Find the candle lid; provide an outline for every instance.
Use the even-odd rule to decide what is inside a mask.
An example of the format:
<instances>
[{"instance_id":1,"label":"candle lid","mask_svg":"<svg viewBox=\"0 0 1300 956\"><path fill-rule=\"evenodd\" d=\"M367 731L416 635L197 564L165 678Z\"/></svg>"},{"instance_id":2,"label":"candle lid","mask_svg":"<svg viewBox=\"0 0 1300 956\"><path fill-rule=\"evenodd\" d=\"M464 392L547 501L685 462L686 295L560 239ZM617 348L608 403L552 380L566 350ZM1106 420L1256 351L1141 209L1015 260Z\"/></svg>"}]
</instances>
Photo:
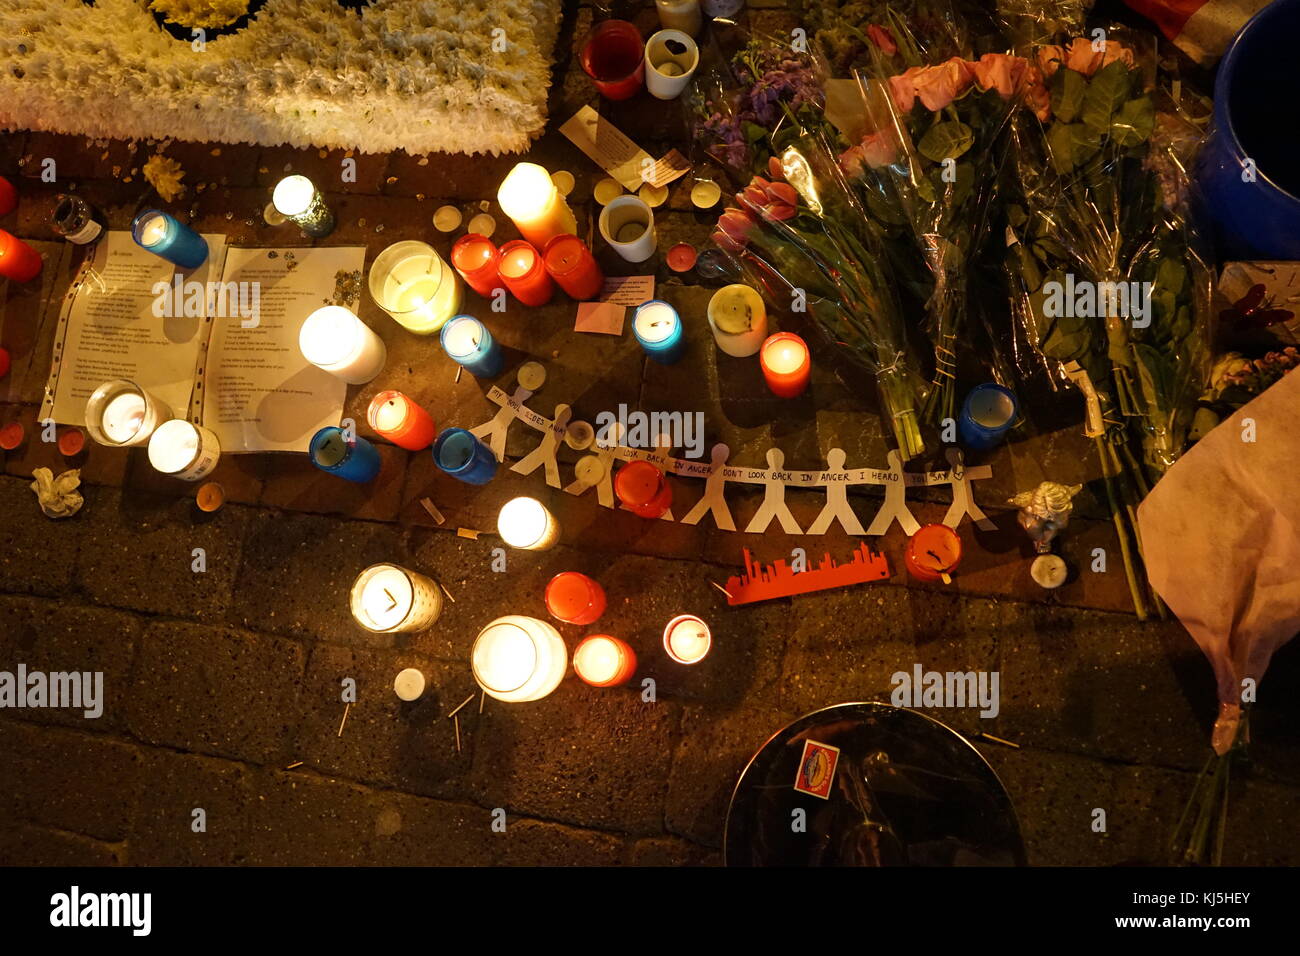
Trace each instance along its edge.
<instances>
[{"instance_id":1,"label":"candle lid","mask_svg":"<svg viewBox=\"0 0 1300 956\"><path fill-rule=\"evenodd\" d=\"M0 450L11 451L18 448L23 442L25 435L25 429L21 421L12 421L0 428Z\"/></svg>"},{"instance_id":2,"label":"candle lid","mask_svg":"<svg viewBox=\"0 0 1300 956\"><path fill-rule=\"evenodd\" d=\"M559 620L569 622L585 613L592 604L592 588L586 575L576 572L562 572L551 579L544 592L544 601L551 614Z\"/></svg>"},{"instance_id":3,"label":"candle lid","mask_svg":"<svg viewBox=\"0 0 1300 956\"><path fill-rule=\"evenodd\" d=\"M631 505L642 505L651 501L662 489L665 479L662 471L648 461L638 460L624 465L615 475L614 483L616 492L621 501Z\"/></svg>"}]
</instances>

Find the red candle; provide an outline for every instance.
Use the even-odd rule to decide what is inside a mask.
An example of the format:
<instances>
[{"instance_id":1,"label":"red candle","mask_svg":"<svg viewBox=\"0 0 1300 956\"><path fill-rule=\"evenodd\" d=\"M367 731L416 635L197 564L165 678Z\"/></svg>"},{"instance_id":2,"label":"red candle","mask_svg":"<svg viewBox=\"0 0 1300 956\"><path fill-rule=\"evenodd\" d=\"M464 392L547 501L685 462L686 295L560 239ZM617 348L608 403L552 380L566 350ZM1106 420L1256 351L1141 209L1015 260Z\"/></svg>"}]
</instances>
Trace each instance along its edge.
<instances>
[{"instance_id":1,"label":"red candle","mask_svg":"<svg viewBox=\"0 0 1300 956\"><path fill-rule=\"evenodd\" d=\"M549 612L560 621L577 625L588 625L597 620L606 609L606 596L600 585L591 578L578 572L562 572L554 577L547 585L544 598Z\"/></svg>"},{"instance_id":2,"label":"red candle","mask_svg":"<svg viewBox=\"0 0 1300 956\"><path fill-rule=\"evenodd\" d=\"M810 355L807 345L799 336L786 332L781 332L768 337L760 349L760 363L766 383L773 394L785 398L797 397L807 389L810 379Z\"/></svg>"},{"instance_id":3,"label":"red candle","mask_svg":"<svg viewBox=\"0 0 1300 956\"><path fill-rule=\"evenodd\" d=\"M919 580L951 582L950 574L960 562L962 548L960 538L954 530L943 524L929 524L921 527L907 542L904 552L904 563L910 573Z\"/></svg>"},{"instance_id":4,"label":"red candle","mask_svg":"<svg viewBox=\"0 0 1300 956\"><path fill-rule=\"evenodd\" d=\"M574 235L560 235L553 238L547 243L543 255L546 270L568 295L577 300L589 300L595 298L603 287L604 275L587 245Z\"/></svg>"},{"instance_id":5,"label":"red candle","mask_svg":"<svg viewBox=\"0 0 1300 956\"><path fill-rule=\"evenodd\" d=\"M71 458L81 453L85 445L85 435L79 428L73 427L59 432L57 440L57 446L60 452L64 457Z\"/></svg>"},{"instance_id":6,"label":"red candle","mask_svg":"<svg viewBox=\"0 0 1300 956\"><path fill-rule=\"evenodd\" d=\"M599 634L586 637L574 651L573 663L575 672L580 679L595 687L613 687L625 683L632 677L636 667L636 654L626 642L608 635Z\"/></svg>"},{"instance_id":7,"label":"red candle","mask_svg":"<svg viewBox=\"0 0 1300 956\"><path fill-rule=\"evenodd\" d=\"M520 302L529 306L541 306L549 302L553 294L554 286L543 264L542 258L530 244L521 240L514 240L501 247L498 271L499 277Z\"/></svg>"},{"instance_id":8,"label":"red candle","mask_svg":"<svg viewBox=\"0 0 1300 956\"><path fill-rule=\"evenodd\" d=\"M25 438L25 428L20 421L14 420L0 428L0 450L13 451L21 446Z\"/></svg>"},{"instance_id":9,"label":"red candle","mask_svg":"<svg viewBox=\"0 0 1300 956\"><path fill-rule=\"evenodd\" d=\"M491 297L495 289L499 287L498 272L499 251L489 238L477 233L468 233L455 242L451 250L452 264L468 285L484 297Z\"/></svg>"},{"instance_id":10,"label":"red candle","mask_svg":"<svg viewBox=\"0 0 1300 956\"><path fill-rule=\"evenodd\" d=\"M615 475L614 490L626 509L646 518L657 518L670 508L672 500L672 490L661 470L647 461L639 460L624 465Z\"/></svg>"},{"instance_id":11,"label":"red candle","mask_svg":"<svg viewBox=\"0 0 1300 956\"><path fill-rule=\"evenodd\" d=\"M626 99L636 94L644 83L644 45L639 31L634 24L623 20L607 20L598 24L591 32L581 52L580 59L583 69L592 79L599 93L610 100Z\"/></svg>"},{"instance_id":12,"label":"red candle","mask_svg":"<svg viewBox=\"0 0 1300 956\"><path fill-rule=\"evenodd\" d=\"M407 450L418 451L427 448L433 443L436 433L435 423L429 413L400 391L388 390L376 394L368 409L368 422L379 436Z\"/></svg>"},{"instance_id":13,"label":"red candle","mask_svg":"<svg viewBox=\"0 0 1300 956\"><path fill-rule=\"evenodd\" d=\"M19 282L29 281L40 273L42 266L41 257L32 247L4 230L0 230L0 275Z\"/></svg>"},{"instance_id":14,"label":"red candle","mask_svg":"<svg viewBox=\"0 0 1300 956\"><path fill-rule=\"evenodd\" d=\"M0 216L6 215L16 207L17 203L17 192L13 185L4 177L0 177Z\"/></svg>"}]
</instances>

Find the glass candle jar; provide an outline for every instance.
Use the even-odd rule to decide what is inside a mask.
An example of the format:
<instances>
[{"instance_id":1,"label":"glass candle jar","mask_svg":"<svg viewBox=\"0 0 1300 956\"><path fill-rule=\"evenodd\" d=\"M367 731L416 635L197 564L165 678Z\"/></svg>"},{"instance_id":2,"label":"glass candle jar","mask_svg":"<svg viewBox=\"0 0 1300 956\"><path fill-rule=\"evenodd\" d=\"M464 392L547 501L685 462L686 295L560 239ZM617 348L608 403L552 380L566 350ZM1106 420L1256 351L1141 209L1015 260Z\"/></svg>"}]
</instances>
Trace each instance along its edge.
<instances>
[{"instance_id":1,"label":"glass candle jar","mask_svg":"<svg viewBox=\"0 0 1300 956\"><path fill-rule=\"evenodd\" d=\"M492 621L477 636L471 652L471 665L476 682L489 695L506 702L521 702L538 700L548 695L558 687L567 670L568 660L565 643L555 628L543 621L520 615L508 615Z\"/></svg>"},{"instance_id":2,"label":"glass candle jar","mask_svg":"<svg viewBox=\"0 0 1300 956\"><path fill-rule=\"evenodd\" d=\"M460 279L431 246L420 241L408 240L392 244L376 258L369 273L369 291L376 303L404 328L415 333L427 335L439 331L447 321L459 311L462 298Z\"/></svg>"}]
</instances>

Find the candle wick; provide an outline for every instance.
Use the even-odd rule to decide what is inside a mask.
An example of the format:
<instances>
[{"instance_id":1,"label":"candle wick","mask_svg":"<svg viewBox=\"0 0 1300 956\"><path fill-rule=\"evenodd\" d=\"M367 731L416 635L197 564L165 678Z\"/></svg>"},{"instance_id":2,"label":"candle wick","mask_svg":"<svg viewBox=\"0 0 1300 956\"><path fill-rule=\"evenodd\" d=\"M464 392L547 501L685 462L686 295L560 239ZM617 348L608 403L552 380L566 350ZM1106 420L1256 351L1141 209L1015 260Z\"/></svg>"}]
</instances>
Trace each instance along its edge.
<instances>
[{"instance_id":1,"label":"candle wick","mask_svg":"<svg viewBox=\"0 0 1300 956\"><path fill-rule=\"evenodd\" d=\"M938 562L941 566L943 563L942 558L938 554L931 550L927 550L927 554L935 558L936 562Z\"/></svg>"}]
</instances>

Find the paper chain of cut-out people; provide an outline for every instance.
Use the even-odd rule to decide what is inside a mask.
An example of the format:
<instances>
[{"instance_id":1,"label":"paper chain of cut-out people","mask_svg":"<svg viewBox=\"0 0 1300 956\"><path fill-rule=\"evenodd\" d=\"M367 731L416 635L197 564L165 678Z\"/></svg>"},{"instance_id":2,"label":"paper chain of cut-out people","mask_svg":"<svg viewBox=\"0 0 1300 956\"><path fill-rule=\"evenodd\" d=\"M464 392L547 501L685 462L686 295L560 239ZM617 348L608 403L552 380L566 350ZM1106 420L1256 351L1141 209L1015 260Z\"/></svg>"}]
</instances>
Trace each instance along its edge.
<instances>
[{"instance_id":1,"label":"paper chain of cut-out people","mask_svg":"<svg viewBox=\"0 0 1300 956\"><path fill-rule=\"evenodd\" d=\"M510 468L523 476L542 468L548 485L576 496L595 488L600 506L616 508L612 482L614 460L647 460L668 474L705 478L705 493L679 521L693 526L709 513L720 530L737 531L723 492L727 482L764 485L763 503L742 531L761 534L775 519L787 534L823 534L837 521L849 535L883 535L896 520L909 537L921 527L906 505L906 487L950 484L954 499L942 522L955 529L968 515L980 529L991 530L995 527L974 501L970 481L991 477L989 465L964 467L960 450L951 447L945 452L951 468L939 472L905 473L897 450L888 451L888 469L845 469L846 453L834 447L827 454L828 470L820 472L784 470L784 454L778 447L767 450L768 469L727 466L730 448L721 442L713 446L710 463L669 457L669 437L659 436L656 449L634 449L616 443L623 433L617 423L609 428L617 441L594 444L591 455L577 463L575 481L563 487L556 456L573 412L568 404L558 404L551 420L524 406L533 393L519 385L511 396L494 385L487 397L502 408L493 418L469 431L487 444L498 460L504 462L508 427L517 419L544 434L540 445ZM787 487L825 489L826 504L807 531L801 529L784 501ZM848 500L848 485L883 484L886 497L870 525L864 530ZM661 519L675 520L670 509Z\"/></svg>"}]
</instances>

